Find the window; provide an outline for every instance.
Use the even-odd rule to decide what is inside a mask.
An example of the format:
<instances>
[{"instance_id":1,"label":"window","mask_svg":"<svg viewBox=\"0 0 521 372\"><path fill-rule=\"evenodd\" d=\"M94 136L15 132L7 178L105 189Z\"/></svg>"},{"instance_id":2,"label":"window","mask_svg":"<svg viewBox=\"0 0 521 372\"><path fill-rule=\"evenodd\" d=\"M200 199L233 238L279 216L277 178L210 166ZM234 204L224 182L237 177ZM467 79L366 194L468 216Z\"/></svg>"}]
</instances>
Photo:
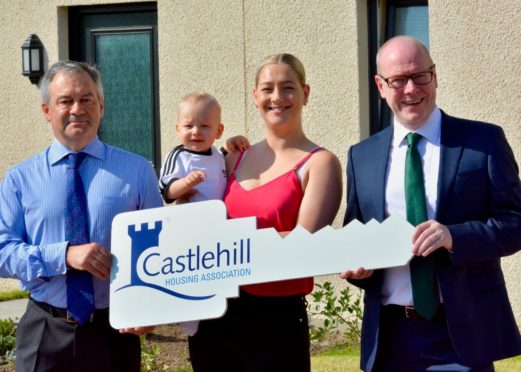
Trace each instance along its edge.
<instances>
[{"instance_id":1,"label":"window","mask_svg":"<svg viewBox=\"0 0 521 372\"><path fill-rule=\"evenodd\" d=\"M385 101L380 99L377 87L374 82L374 76L376 73L376 64L375 60L378 49L385 41L396 35L409 35L417 38L429 48L428 4L427 0L368 0L369 46L369 58L370 64L369 68L370 100L370 133L373 134L389 126L392 122L392 114Z\"/></svg>"}]
</instances>

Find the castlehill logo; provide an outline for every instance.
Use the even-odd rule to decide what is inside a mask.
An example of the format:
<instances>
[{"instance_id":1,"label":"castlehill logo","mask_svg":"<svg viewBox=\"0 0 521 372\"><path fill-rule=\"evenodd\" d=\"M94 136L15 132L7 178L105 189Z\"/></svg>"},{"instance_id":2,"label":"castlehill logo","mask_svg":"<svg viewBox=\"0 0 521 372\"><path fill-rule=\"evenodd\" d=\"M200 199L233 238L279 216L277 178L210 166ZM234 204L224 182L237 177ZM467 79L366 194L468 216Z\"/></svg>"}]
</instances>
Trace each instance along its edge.
<instances>
[{"instance_id":1,"label":"castlehill logo","mask_svg":"<svg viewBox=\"0 0 521 372\"><path fill-rule=\"evenodd\" d=\"M415 228L401 217L391 216L382 223L371 221L365 225L355 221L338 230L328 226L313 234L299 226L283 239L274 229L256 229L256 219L252 217L228 220L224 202L215 200L118 214L113 220L111 250L114 257L112 261L110 289L110 323L115 329L171 323L220 317L226 311L227 299L239 296L239 286L337 273L345 270L359 268L374 269L405 265L412 256L411 237Z\"/></svg>"},{"instance_id":2,"label":"castlehill logo","mask_svg":"<svg viewBox=\"0 0 521 372\"><path fill-rule=\"evenodd\" d=\"M175 256L163 255L158 252L146 253L147 249L159 246L159 239L162 229L162 221L154 221L154 228L150 229L147 223L142 223L138 232L135 225L128 225L128 234L131 239L131 264L130 283L115 290L117 292L126 288L139 286L154 289L175 297L186 300L206 300L214 297L216 293L200 296L191 295L172 290L165 287L180 286L188 283L202 281L220 280L240 276L251 275L251 269L244 266L250 263L251 255L250 239L242 239L238 242L233 242L232 248L226 248L218 241L214 250L207 250L203 251L200 245L196 245L195 248L188 248L186 252ZM164 276L164 286L157 285L143 280L138 273L139 266L143 275L148 278Z\"/></svg>"}]
</instances>

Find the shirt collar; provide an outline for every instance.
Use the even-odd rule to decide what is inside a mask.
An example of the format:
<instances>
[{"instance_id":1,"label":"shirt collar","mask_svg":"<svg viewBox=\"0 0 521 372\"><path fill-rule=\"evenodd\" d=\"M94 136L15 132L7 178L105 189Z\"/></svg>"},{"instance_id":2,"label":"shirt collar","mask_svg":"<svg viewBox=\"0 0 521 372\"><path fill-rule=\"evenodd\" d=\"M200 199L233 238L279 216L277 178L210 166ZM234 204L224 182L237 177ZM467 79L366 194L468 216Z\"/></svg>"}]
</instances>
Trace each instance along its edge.
<instances>
[{"instance_id":1,"label":"shirt collar","mask_svg":"<svg viewBox=\"0 0 521 372\"><path fill-rule=\"evenodd\" d=\"M441 123L441 111L437 105L425 123L418 129L415 132L421 135L425 138L430 142L436 145L440 145ZM400 123L394 119L393 146L396 147L406 143L405 138L411 130L406 128Z\"/></svg>"},{"instance_id":2,"label":"shirt collar","mask_svg":"<svg viewBox=\"0 0 521 372\"><path fill-rule=\"evenodd\" d=\"M61 143L55 138L50 146L48 156L50 164L53 165L58 162L69 154L75 152L65 146ZM93 157L103 160L104 158L104 146L97 136L82 150L82 151Z\"/></svg>"}]
</instances>

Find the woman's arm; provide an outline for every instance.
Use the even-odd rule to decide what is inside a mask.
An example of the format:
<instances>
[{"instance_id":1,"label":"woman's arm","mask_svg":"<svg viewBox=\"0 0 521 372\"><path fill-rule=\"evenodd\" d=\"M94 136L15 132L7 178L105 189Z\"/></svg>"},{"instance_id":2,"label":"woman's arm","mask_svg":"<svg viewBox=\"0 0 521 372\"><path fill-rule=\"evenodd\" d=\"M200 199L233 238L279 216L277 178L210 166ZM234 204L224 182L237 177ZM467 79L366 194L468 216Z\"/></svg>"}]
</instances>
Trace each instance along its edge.
<instances>
[{"instance_id":1,"label":"woman's arm","mask_svg":"<svg viewBox=\"0 0 521 372\"><path fill-rule=\"evenodd\" d=\"M340 162L336 156L327 150L322 150L313 155L308 161L307 166L308 168L303 177L303 183L304 195L300 209L297 223L311 232L317 231L333 222L338 211L342 196L342 175Z\"/></svg>"}]
</instances>

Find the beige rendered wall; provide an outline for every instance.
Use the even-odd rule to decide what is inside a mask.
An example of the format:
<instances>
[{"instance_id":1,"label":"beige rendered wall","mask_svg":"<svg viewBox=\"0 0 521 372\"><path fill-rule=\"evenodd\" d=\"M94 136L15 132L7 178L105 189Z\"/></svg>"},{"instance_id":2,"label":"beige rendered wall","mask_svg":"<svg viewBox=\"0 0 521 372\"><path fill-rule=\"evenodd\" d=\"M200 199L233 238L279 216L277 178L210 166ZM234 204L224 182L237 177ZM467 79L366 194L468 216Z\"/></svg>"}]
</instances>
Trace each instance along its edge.
<instances>
[{"instance_id":1,"label":"beige rendered wall","mask_svg":"<svg viewBox=\"0 0 521 372\"><path fill-rule=\"evenodd\" d=\"M519 164L521 160L521 133L520 129L521 103L521 2L506 0L489 1L485 0L460 0L456 1L438 0L429 0L430 34L430 45L434 61L437 66L439 88L437 100L441 108L451 115L495 123L502 126ZM521 254L517 252L514 256L503 258L502 264L510 297L519 326L521 323Z\"/></svg>"},{"instance_id":2,"label":"beige rendered wall","mask_svg":"<svg viewBox=\"0 0 521 372\"><path fill-rule=\"evenodd\" d=\"M179 143L175 133L178 103L184 95L192 91L205 91L216 96L222 107L222 120L225 126L223 137L218 146L222 145L225 137L245 132L244 63L243 3L235 0L209 1L195 1L173 0L158 2L160 92L161 142L161 152L164 157L168 149Z\"/></svg>"},{"instance_id":3,"label":"beige rendered wall","mask_svg":"<svg viewBox=\"0 0 521 372\"><path fill-rule=\"evenodd\" d=\"M110 3L120 3L124 1L76 0L47 0L43 1L29 0L0 0L0 35L0 94L0 111L2 115L0 122L1 135L0 140L0 178L13 165L46 147L52 139L52 133L41 112L38 86L31 84L28 78L21 74L21 46L27 37L32 33L36 33L44 45L44 62L45 66L68 57L68 31L66 6L87 5ZM125 3L136 1L131 0Z\"/></svg>"},{"instance_id":4,"label":"beige rendered wall","mask_svg":"<svg viewBox=\"0 0 521 372\"><path fill-rule=\"evenodd\" d=\"M367 86L360 81L357 62L366 56L366 50L361 47L358 35L359 27L357 13L365 11L358 9L356 1L287 1L283 2L226 0L217 2L175 0L159 2L161 114L162 150L163 156L173 142L177 143L173 126L175 122L178 100L190 90L205 90L216 95L222 106L225 129L224 137L244 133L253 143L263 137L263 127L251 96L256 68L262 59L273 53L289 52L298 56L305 65L311 90L311 97L304 115L304 127L310 138L333 151L344 160L347 146L360 138L360 117L367 128L367 110L360 108L360 103L367 107L367 91L359 89L360 85Z\"/></svg>"}]
</instances>

